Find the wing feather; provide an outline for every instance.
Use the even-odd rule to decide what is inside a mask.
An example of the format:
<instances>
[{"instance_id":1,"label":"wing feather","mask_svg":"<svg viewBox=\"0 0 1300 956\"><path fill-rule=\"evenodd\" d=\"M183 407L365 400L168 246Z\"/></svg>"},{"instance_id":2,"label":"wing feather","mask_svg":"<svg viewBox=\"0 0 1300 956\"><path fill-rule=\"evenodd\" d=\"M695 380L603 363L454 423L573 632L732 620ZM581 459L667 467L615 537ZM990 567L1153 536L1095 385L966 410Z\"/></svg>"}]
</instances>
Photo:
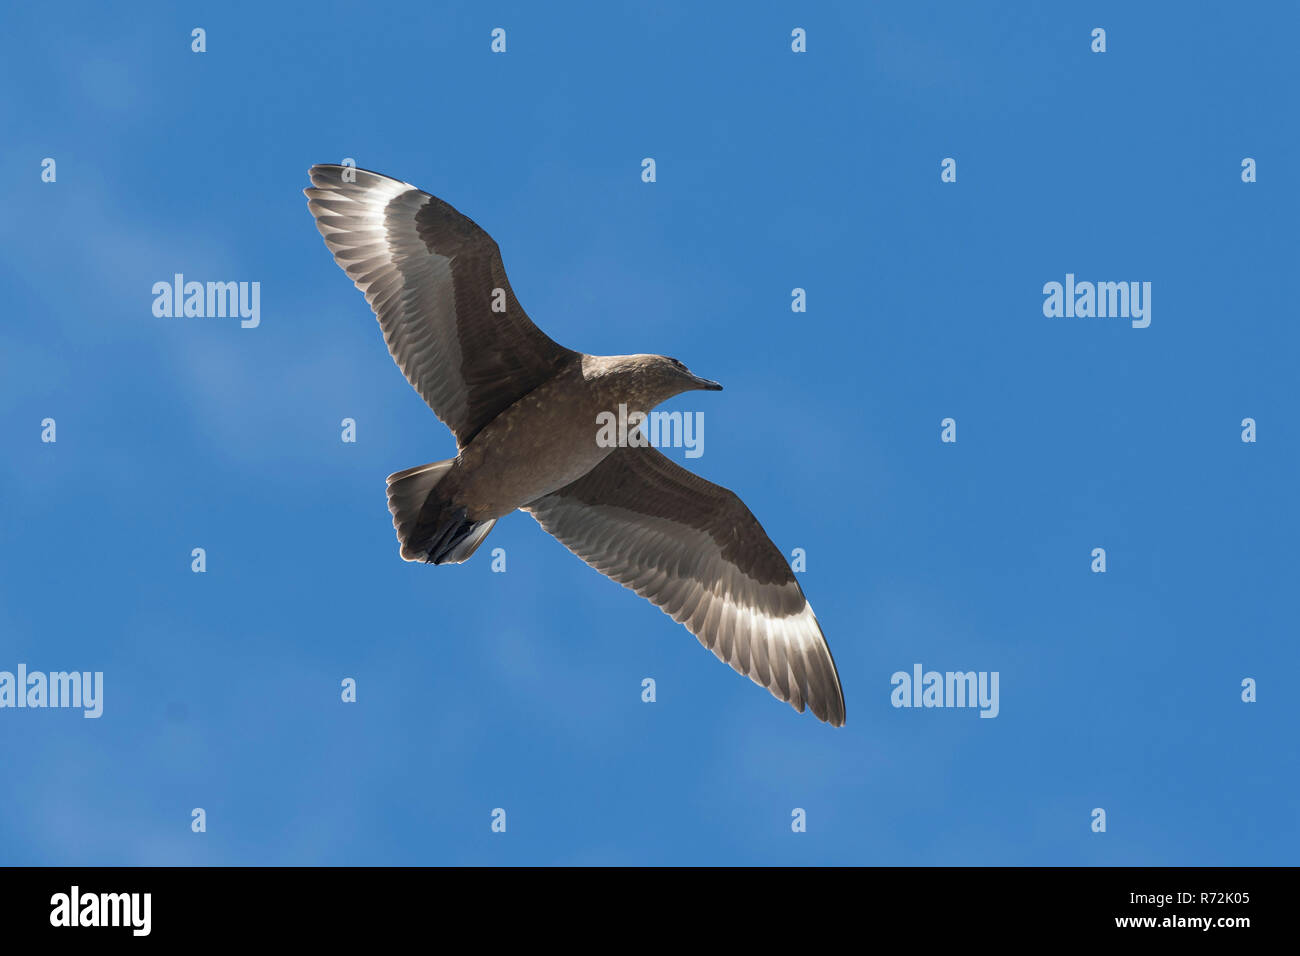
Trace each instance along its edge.
<instances>
[{"instance_id":1,"label":"wing feather","mask_svg":"<svg viewBox=\"0 0 1300 956\"><path fill-rule=\"evenodd\" d=\"M540 524L586 563L651 601L690 630L716 656L799 711L810 708L818 718L837 726L844 724L845 710L840 681L823 633L787 562L742 501L733 493L678 466L653 448L618 448L591 472L564 488L526 506Z\"/></svg>"},{"instance_id":2,"label":"wing feather","mask_svg":"<svg viewBox=\"0 0 1300 956\"><path fill-rule=\"evenodd\" d=\"M389 351L406 378L464 447L480 429L517 400L579 357L577 353L556 344L531 322L513 294L497 244L480 227L445 202L413 186L367 170L333 165L317 165L310 169L312 187L304 190L317 226L336 262L361 290L378 319ZM505 311L494 311L494 304L504 304Z\"/></svg>"}]
</instances>

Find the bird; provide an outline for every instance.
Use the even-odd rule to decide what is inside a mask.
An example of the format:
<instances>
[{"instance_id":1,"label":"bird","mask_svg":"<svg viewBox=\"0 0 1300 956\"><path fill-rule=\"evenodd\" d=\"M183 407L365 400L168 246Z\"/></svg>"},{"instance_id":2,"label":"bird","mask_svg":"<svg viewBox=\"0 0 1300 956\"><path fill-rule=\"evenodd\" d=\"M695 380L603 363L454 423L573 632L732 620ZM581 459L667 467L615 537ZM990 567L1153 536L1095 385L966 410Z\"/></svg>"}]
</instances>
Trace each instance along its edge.
<instances>
[{"instance_id":1,"label":"bird","mask_svg":"<svg viewBox=\"0 0 1300 956\"><path fill-rule=\"evenodd\" d=\"M533 323L514 295L498 245L481 227L441 199L403 181L351 165L318 164L309 169L308 206L328 250L374 311L391 355L407 379L456 439L457 457L399 471L387 477L387 496L402 560L435 564L463 563L479 548L498 520L519 509L527 513L586 564L647 599L681 624L720 659L802 713L806 709L832 727L845 724L845 706L839 675L824 634L787 561L737 494L678 465L647 443L597 441L597 417L622 405L643 412L686 390L721 391L721 384L695 375L678 359L656 354L594 356L560 346Z\"/></svg>"}]
</instances>

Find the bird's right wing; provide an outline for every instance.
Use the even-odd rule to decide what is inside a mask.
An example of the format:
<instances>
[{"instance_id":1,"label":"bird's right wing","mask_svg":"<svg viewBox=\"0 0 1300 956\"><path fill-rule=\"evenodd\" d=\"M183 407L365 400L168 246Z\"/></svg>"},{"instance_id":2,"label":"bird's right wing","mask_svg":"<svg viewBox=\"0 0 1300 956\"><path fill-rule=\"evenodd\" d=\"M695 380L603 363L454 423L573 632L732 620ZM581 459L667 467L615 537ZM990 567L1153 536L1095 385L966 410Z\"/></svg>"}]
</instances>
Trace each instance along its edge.
<instances>
[{"instance_id":1,"label":"bird's right wing","mask_svg":"<svg viewBox=\"0 0 1300 956\"><path fill-rule=\"evenodd\" d=\"M595 569L642 595L685 626L719 658L801 712L808 706L819 719L840 727L845 721L845 707L837 671L822 631L787 562L737 495L680 467L651 447L625 447L616 449L587 475L525 507L548 532Z\"/></svg>"},{"instance_id":2,"label":"bird's right wing","mask_svg":"<svg viewBox=\"0 0 1300 956\"><path fill-rule=\"evenodd\" d=\"M556 344L532 323L514 296L496 243L485 231L445 202L406 183L354 167L318 164L309 170L313 186L304 191L317 226L335 259L365 296L380 323L391 354L411 384L455 435L463 448L483 426L578 355Z\"/></svg>"}]
</instances>

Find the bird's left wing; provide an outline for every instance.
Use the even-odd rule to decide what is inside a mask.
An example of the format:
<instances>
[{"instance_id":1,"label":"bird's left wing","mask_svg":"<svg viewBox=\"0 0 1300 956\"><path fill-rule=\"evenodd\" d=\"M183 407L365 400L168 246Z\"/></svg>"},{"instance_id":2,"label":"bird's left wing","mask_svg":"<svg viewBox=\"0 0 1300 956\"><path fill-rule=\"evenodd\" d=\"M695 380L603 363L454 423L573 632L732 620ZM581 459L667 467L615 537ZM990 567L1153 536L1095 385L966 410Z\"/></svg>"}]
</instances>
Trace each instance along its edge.
<instances>
[{"instance_id":1,"label":"bird's left wing","mask_svg":"<svg viewBox=\"0 0 1300 956\"><path fill-rule=\"evenodd\" d=\"M513 294L497 244L483 229L445 202L404 182L354 167L318 164L309 170L313 186L305 190L317 226L334 258L365 296L378 319L391 355L412 385L465 447L479 430L517 400L579 356L554 342L530 320Z\"/></svg>"},{"instance_id":2,"label":"bird's left wing","mask_svg":"<svg viewBox=\"0 0 1300 956\"><path fill-rule=\"evenodd\" d=\"M808 706L819 719L840 727L845 721L845 707L837 671L821 629L787 562L737 495L680 467L651 447L617 448L586 476L526 506L543 528L595 569L643 596L686 627L719 658L801 712Z\"/></svg>"}]
</instances>

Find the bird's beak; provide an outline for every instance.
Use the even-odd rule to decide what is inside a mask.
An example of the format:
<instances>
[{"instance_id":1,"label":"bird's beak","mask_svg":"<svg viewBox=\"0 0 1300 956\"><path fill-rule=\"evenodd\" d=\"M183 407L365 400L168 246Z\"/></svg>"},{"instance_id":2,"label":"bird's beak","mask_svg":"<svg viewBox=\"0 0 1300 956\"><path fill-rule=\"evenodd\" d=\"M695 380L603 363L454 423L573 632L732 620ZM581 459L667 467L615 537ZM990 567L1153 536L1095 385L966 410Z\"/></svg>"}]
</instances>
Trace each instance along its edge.
<instances>
[{"instance_id":1,"label":"bird's beak","mask_svg":"<svg viewBox=\"0 0 1300 956\"><path fill-rule=\"evenodd\" d=\"M723 386L718 382L691 375L695 384L695 388L702 390L719 391L723 390Z\"/></svg>"}]
</instances>

